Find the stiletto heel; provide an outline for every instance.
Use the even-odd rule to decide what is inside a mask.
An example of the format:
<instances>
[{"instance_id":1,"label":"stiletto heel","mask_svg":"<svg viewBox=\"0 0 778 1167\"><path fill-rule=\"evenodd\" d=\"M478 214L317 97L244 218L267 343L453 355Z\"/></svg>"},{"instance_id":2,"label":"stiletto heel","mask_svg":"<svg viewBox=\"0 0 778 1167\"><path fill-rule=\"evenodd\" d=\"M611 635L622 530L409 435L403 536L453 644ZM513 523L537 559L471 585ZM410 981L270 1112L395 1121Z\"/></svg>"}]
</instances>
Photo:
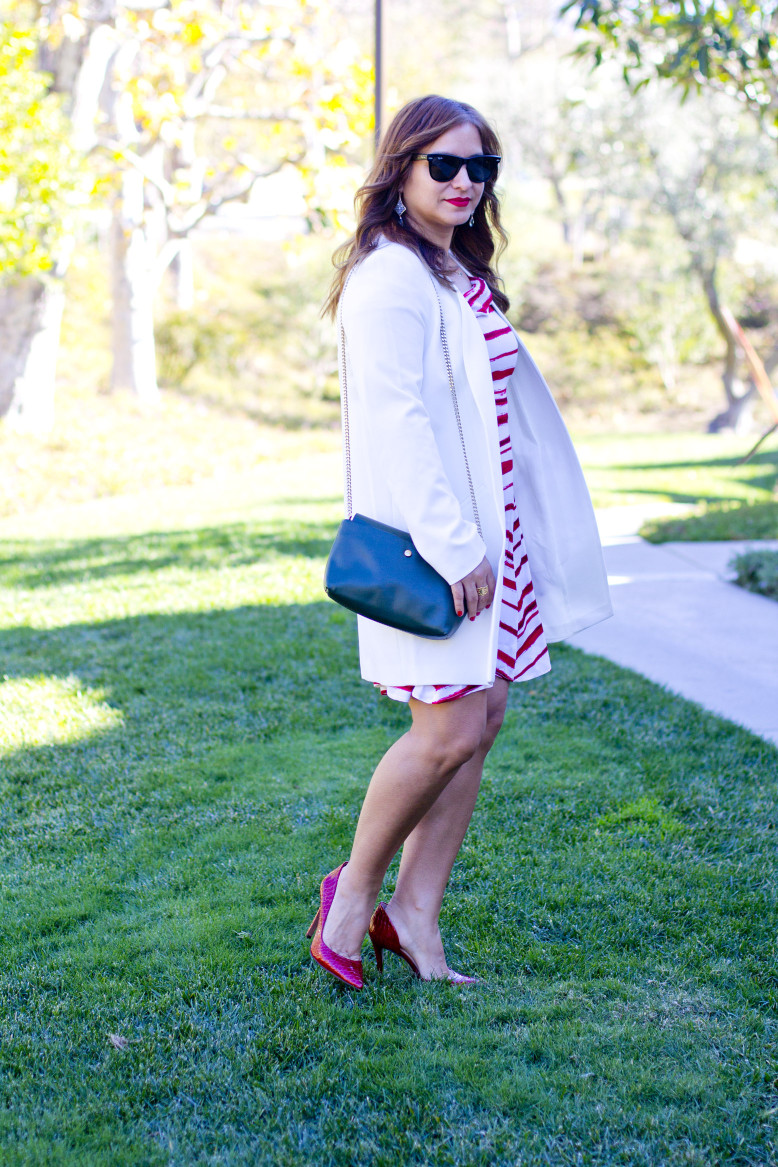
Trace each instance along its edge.
<instances>
[{"instance_id":1,"label":"stiletto heel","mask_svg":"<svg viewBox=\"0 0 778 1167\"><path fill-rule=\"evenodd\" d=\"M311 954L314 960L339 980L353 989L360 990L363 986L363 968L361 959L354 960L337 953L326 945L323 940L323 932L329 911L333 902L338 881L346 863L345 861L341 866L328 874L320 885L320 906L307 934L309 938L313 935Z\"/></svg>"},{"instance_id":2,"label":"stiletto heel","mask_svg":"<svg viewBox=\"0 0 778 1167\"><path fill-rule=\"evenodd\" d=\"M389 917L384 903L380 903L371 919L369 927L369 935L376 953L377 964L380 972L383 966L383 956L381 950L385 948L401 957L410 967L415 976L421 979L420 971L413 960L400 944L396 930ZM379 951L381 954L379 962Z\"/></svg>"},{"instance_id":3,"label":"stiletto heel","mask_svg":"<svg viewBox=\"0 0 778 1167\"><path fill-rule=\"evenodd\" d=\"M369 935L375 951L378 970L382 972L383 964L383 949L387 949L401 957L409 966L416 977L422 980L420 970L411 956L401 945L396 930L389 917L384 903L380 903L373 915L369 927ZM449 970L447 980L451 983L464 985L478 983L478 978L468 977Z\"/></svg>"}]
</instances>

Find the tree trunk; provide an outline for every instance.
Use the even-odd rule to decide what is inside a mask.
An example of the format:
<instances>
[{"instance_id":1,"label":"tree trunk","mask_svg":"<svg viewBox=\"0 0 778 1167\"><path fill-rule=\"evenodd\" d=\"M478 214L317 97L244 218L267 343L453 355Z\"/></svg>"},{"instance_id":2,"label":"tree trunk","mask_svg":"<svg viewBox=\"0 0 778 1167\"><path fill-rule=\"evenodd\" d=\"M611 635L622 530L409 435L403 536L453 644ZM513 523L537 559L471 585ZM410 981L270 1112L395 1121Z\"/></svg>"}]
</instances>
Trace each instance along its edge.
<instances>
[{"instance_id":1,"label":"tree trunk","mask_svg":"<svg viewBox=\"0 0 778 1167\"><path fill-rule=\"evenodd\" d=\"M522 55L522 37L519 5L512 0L508 0L504 6L507 57L511 60L517 60Z\"/></svg>"},{"instance_id":2,"label":"tree trunk","mask_svg":"<svg viewBox=\"0 0 778 1167\"><path fill-rule=\"evenodd\" d=\"M714 322L725 343L725 362L722 380L728 407L713 418L708 426L708 432L718 432L725 429L730 429L738 433L747 432L753 427L753 409L756 387L752 379L748 389L742 390L742 383L737 376L738 348L736 340L726 321L719 298L716 280L716 263L705 268L696 265Z\"/></svg>"},{"instance_id":3,"label":"tree trunk","mask_svg":"<svg viewBox=\"0 0 778 1167\"><path fill-rule=\"evenodd\" d=\"M559 212L564 245L571 245L572 233L570 210L562 183L562 178L550 164L546 170L546 176L552 187Z\"/></svg>"},{"instance_id":4,"label":"tree trunk","mask_svg":"<svg viewBox=\"0 0 778 1167\"><path fill-rule=\"evenodd\" d=\"M192 244L188 238L182 238L177 252L170 266L171 275L174 282L174 286L176 307L181 311L191 311L194 306L194 276Z\"/></svg>"},{"instance_id":5,"label":"tree trunk","mask_svg":"<svg viewBox=\"0 0 778 1167\"><path fill-rule=\"evenodd\" d=\"M154 271L152 248L146 236L143 218L144 180L139 172L132 170L124 174L122 194L115 202L112 229L113 356L111 388L130 391L146 404L153 404L158 401L153 320Z\"/></svg>"},{"instance_id":6,"label":"tree trunk","mask_svg":"<svg viewBox=\"0 0 778 1167\"><path fill-rule=\"evenodd\" d=\"M0 287L0 413L14 429L22 432L45 433L52 428L54 420L54 399L56 364L64 299L63 278L52 276L45 280L37 277L21 278Z\"/></svg>"}]
</instances>

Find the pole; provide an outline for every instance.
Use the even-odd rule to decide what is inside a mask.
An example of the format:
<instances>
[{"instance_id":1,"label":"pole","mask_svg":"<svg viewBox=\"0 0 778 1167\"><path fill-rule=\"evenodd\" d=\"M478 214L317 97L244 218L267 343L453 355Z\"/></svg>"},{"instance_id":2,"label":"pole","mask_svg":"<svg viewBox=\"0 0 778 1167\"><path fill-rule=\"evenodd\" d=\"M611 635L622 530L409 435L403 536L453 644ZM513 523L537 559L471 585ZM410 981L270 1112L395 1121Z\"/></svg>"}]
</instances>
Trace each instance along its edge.
<instances>
[{"instance_id":1,"label":"pole","mask_svg":"<svg viewBox=\"0 0 778 1167\"><path fill-rule=\"evenodd\" d=\"M375 0L375 22L374 65L375 78L374 107L375 149L377 153L382 130L383 114L383 44L382 27L383 21L382 0Z\"/></svg>"}]
</instances>

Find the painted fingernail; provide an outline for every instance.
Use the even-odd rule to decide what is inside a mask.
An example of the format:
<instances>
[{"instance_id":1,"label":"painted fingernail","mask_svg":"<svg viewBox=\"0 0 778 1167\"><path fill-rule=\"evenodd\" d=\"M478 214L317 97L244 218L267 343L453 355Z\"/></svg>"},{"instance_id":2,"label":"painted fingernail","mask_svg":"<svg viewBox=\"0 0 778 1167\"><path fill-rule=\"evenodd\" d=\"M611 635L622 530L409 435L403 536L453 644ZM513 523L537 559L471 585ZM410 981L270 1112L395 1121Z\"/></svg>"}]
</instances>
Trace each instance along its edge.
<instances>
[{"instance_id":1,"label":"painted fingernail","mask_svg":"<svg viewBox=\"0 0 778 1167\"><path fill-rule=\"evenodd\" d=\"M475 619L475 617L470 617L471 622L473 622Z\"/></svg>"},{"instance_id":2,"label":"painted fingernail","mask_svg":"<svg viewBox=\"0 0 778 1167\"><path fill-rule=\"evenodd\" d=\"M459 610L457 610L457 613L456 613L458 617L462 617L464 614L464 612Z\"/></svg>"}]
</instances>

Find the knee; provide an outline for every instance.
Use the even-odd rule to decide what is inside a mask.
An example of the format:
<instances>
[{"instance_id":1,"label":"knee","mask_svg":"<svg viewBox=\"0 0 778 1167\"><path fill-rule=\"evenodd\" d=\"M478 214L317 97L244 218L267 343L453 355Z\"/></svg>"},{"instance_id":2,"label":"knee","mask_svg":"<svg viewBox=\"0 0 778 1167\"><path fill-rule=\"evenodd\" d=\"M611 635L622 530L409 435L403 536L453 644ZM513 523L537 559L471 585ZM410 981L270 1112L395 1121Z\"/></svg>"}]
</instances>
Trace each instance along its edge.
<instances>
[{"instance_id":1,"label":"knee","mask_svg":"<svg viewBox=\"0 0 778 1167\"><path fill-rule=\"evenodd\" d=\"M472 758L479 748L484 735L484 724L465 723L443 736L437 736L428 740L425 744L430 766L441 778L453 773Z\"/></svg>"}]
</instances>

